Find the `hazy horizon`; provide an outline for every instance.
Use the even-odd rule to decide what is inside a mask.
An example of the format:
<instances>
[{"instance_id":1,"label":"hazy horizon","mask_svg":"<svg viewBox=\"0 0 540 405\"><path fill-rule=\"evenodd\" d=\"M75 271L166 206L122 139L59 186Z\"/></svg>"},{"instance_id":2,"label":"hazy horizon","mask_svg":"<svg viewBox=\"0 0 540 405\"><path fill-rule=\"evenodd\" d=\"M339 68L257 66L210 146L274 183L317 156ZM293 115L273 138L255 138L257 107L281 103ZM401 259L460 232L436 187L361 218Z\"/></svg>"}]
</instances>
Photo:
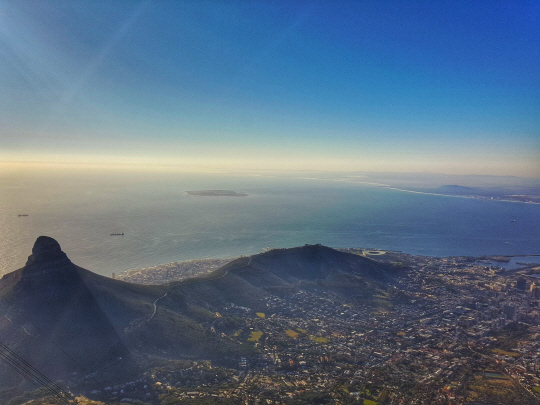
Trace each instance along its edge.
<instances>
[{"instance_id":1,"label":"hazy horizon","mask_svg":"<svg viewBox=\"0 0 540 405\"><path fill-rule=\"evenodd\" d=\"M0 169L28 164L60 165L73 163L92 166L148 168L172 167L184 170L286 170L412 172L540 177L540 86L538 70L540 63L540 9L536 3L488 2L330 2L326 1L274 3L260 2L71 2L5 1L0 4L0 54L4 63L0 67L0 121Z\"/></svg>"}]
</instances>

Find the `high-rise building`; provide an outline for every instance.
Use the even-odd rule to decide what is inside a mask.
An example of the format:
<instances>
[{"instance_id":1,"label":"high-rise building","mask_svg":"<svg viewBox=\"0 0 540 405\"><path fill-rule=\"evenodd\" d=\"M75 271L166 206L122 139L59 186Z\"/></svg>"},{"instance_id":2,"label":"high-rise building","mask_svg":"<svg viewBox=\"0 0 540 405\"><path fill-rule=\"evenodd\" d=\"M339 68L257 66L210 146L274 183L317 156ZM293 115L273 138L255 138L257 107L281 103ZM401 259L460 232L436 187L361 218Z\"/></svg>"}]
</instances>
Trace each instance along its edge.
<instances>
[{"instance_id":1,"label":"high-rise building","mask_svg":"<svg viewBox=\"0 0 540 405\"><path fill-rule=\"evenodd\" d=\"M508 305L504 305L503 308L503 312L507 320L514 320L514 318L516 314L516 309L514 306Z\"/></svg>"}]
</instances>

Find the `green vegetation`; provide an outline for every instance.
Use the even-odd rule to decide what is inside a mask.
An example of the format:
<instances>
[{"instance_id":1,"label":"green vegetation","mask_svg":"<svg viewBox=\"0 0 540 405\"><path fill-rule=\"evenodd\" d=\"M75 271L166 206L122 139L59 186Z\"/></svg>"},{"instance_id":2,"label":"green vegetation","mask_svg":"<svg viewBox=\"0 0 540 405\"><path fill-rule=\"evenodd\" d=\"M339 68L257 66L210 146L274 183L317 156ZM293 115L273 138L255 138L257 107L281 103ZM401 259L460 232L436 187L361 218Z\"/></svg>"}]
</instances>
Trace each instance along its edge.
<instances>
[{"instance_id":1,"label":"green vegetation","mask_svg":"<svg viewBox=\"0 0 540 405\"><path fill-rule=\"evenodd\" d=\"M319 336L312 336L314 335L310 336L310 339L318 343L328 343L329 340L327 338Z\"/></svg>"},{"instance_id":2,"label":"green vegetation","mask_svg":"<svg viewBox=\"0 0 540 405\"><path fill-rule=\"evenodd\" d=\"M520 355L519 353L507 351L500 349L492 349L492 352L499 355L504 355L512 357L519 357Z\"/></svg>"},{"instance_id":3,"label":"green vegetation","mask_svg":"<svg viewBox=\"0 0 540 405\"><path fill-rule=\"evenodd\" d=\"M307 332L307 330L299 328L297 328L297 331L303 334L306 334Z\"/></svg>"},{"instance_id":4,"label":"green vegetation","mask_svg":"<svg viewBox=\"0 0 540 405\"><path fill-rule=\"evenodd\" d=\"M516 404L531 404L538 402L532 398L521 398L520 401L515 400L520 397L520 392L522 392L522 387L516 382L510 379L484 379L477 375L474 379L469 381L469 394L468 401L482 401L482 403L493 403Z\"/></svg>"},{"instance_id":5,"label":"green vegetation","mask_svg":"<svg viewBox=\"0 0 540 405\"><path fill-rule=\"evenodd\" d=\"M257 312L256 315L261 318L264 319L265 319L265 313L261 312Z\"/></svg>"},{"instance_id":6,"label":"green vegetation","mask_svg":"<svg viewBox=\"0 0 540 405\"><path fill-rule=\"evenodd\" d=\"M263 333L264 332L258 331L253 331L247 341L258 342L261 337L262 337Z\"/></svg>"},{"instance_id":7,"label":"green vegetation","mask_svg":"<svg viewBox=\"0 0 540 405\"><path fill-rule=\"evenodd\" d=\"M297 338L299 335L300 334L290 329L287 329L285 333L289 336L293 338Z\"/></svg>"},{"instance_id":8,"label":"green vegetation","mask_svg":"<svg viewBox=\"0 0 540 405\"><path fill-rule=\"evenodd\" d=\"M528 339L530 335L529 328L527 325L518 323L513 323L506 326L500 330L494 333L493 336L497 338L495 345L496 348L505 351L511 351L518 346L518 342L524 340Z\"/></svg>"},{"instance_id":9,"label":"green vegetation","mask_svg":"<svg viewBox=\"0 0 540 405\"><path fill-rule=\"evenodd\" d=\"M363 405L377 405L377 402L373 401L374 400L365 399L364 398Z\"/></svg>"}]
</instances>

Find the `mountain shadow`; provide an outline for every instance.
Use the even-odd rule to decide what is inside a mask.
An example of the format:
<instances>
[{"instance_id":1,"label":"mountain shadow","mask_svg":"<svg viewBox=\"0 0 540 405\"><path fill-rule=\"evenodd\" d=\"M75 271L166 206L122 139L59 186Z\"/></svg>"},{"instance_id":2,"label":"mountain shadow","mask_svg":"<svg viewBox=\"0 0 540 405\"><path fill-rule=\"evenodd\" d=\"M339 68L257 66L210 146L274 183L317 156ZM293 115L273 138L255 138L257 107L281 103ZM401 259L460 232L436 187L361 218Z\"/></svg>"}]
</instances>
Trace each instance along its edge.
<instances>
[{"instance_id":1,"label":"mountain shadow","mask_svg":"<svg viewBox=\"0 0 540 405\"><path fill-rule=\"evenodd\" d=\"M0 280L0 341L51 379L89 375L97 371L108 376L106 380L128 379L140 371L141 354L158 354L165 346L170 355L187 355L209 357L218 355L220 349L226 350L230 343L208 345L216 350L208 354L205 344L216 339L194 316L189 317L181 313L186 307L183 302L176 302L177 311L164 313L154 303L167 292L167 286L146 286L128 283L101 276L79 267L71 262L54 239L42 236L36 240L31 255L23 268L6 275ZM10 367L1 367L0 372L0 387L16 385L22 380Z\"/></svg>"},{"instance_id":2,"label":"mountain shadow","mask_svg":"<svg viewBox=\"0 0 540 405\"><path fill-rule=\"evenodd\" d=\"M0 281L0 341L50 378L80 378L98 372L110 382L132 378L145 369L145 360L150 356L173 358L196 358L223 361L254 352L254 346L242 344L216 332L213 326L225 307L234 305L250 311L265 310L268 297L289 294L299 289L329 291L365 303L374 302L374 294L392 284L400 269L353 254L340 252L324 246L312 245L289 249L277 249L249 257L242 257L205 276L163 285L138 285L104 277L74 265L53 238L40 236L36 241L26 265L22 268L4 276ZM0 389L16 385L22 381L12 369L0 367Z\"/></svg>"},{"instance_id":3,"label":"mountain shadow","mask_svg":"<svg viewBox=\"0 0 540 405\"><path fill-rule=\"evenodd\" d=\"M203 277L172 283L167 299L163 300L163 305L170 304L169 299L182 300L201 307L214 310L229 303L263 311L266 307L266 300L271 294L283 295L300 288L332 290L339 294L346 295L353 299L366 302L380 289L386 289L388 285L392 285L395 279L403 269L357 255L338 251L322 245L306 245L302 247L286 249L276 249L250 257L239 258Z\"/></svg>"}]
</instances>

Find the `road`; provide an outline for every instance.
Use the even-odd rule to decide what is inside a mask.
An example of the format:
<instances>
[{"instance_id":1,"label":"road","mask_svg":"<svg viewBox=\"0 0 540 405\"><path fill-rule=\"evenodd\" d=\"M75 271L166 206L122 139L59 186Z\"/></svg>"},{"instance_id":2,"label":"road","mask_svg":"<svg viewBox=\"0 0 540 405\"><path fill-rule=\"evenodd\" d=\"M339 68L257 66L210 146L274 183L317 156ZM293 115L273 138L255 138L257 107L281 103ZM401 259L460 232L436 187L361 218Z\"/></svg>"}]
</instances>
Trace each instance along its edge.
<instances>
[{"instance_id":1,"label":"road","mask_svg":"<svg viewBox=\"0 0 540 405\"><path fill-rule=\"evenodd\" d=\"M537 395L530 389L525 385L523 384L519 378L513 378L508 367L503 367L504 370L507 376L508 377L513 380L518 382L524 390L525 390L534 397L537 398ZM467 345L470 350L484 358L488 359L492 362L496 361L491 357L481 353L475 350L471 347L469 343Z\"/></svg>"},{"instance_id":2,"label":"road","mask_svg":"<svg viewBox=\"0 0 540 405\"><path fill-rule=\"evenodd\" d=\"M154 309L152 314L149 318L148 321L150 321L155 315L157 311L157 302L163 298L167 295L169 291L168 290L165 294L155 300L153 304L154 305Z\"/></svg>"},{"instance_id":3,"label":"road","mask_svg":"<svg viewBox=\"0 0 540 405\"><path fill-rule=\"evenodd\" d=\"M227 269L224 274L218 277L211 279L204 279L200 280L194 279L190 280L186 280L186 282L191 282L191 283L207 281L214 281L225 277L231 269ZM157 302L169 294L170 288L165 294L155 300L153 304L154 307L153 312L149 318L148 318L147 322L151 320L155 315L157 311ZM233 268L233 269L237 269L249 266L252 260L252 258L250 255L248 263L242 266ZM178 286L176 285L173 287L171 287L171 289L175 287ZM180 283L183 284L185 283Z\"/></svg>"}]
</instances>

